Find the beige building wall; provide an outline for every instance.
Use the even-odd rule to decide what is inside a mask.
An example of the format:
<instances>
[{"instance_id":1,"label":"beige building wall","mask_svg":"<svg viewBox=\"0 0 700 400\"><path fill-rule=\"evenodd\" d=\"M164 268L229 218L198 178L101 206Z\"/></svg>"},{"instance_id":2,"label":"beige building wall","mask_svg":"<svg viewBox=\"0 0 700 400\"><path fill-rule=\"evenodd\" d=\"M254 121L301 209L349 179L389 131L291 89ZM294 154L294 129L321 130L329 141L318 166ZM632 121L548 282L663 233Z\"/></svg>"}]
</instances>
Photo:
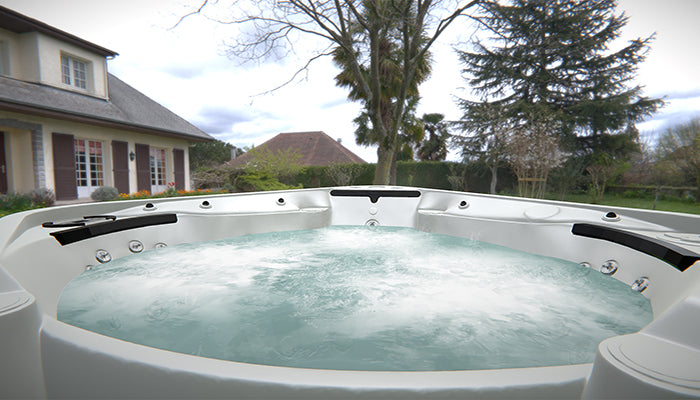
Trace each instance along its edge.
<instances>
[{"instance_id":1,"label":"beige building wall","mask_svg":"<svg viewBox=\"0 0 700 400\"><path fill-rule=\"evenodd\" d=\"M40 62L40 75L41 83L61 88L102 98L107 98L106 72L107 73L106 59L100 56L73 45L59 41L51 37L43 35L39 35L37 39L38 45L38 51ZM62 82L61 64L61 56L64 55L86 63L87 83L87 91L72 85L67 85Z\"/></svg>"},{"instance_id":2,"label":"beige building wall","mask_svg":"<svg viewBox=\"0 0 700 400\"><path fill-rule=\"evenodd\" d=\"M2 64L3 74L19 80L44 84L105 99L108 98L107 75L107 61L104 57L37 32L17 34L0 28L1 57L7 60L7 68ZM87 90L62 83L61 55L65 55L86 63Z\"/></svg>"},{"instance_id":3,"label":"beige building wall","mask_svg":"<svg viewBox=\"0 0 700 400\"><path fill-rule=\"evenodd\" d=\"M7 119L20 121L26 123L41 125L43 133L43 150L44 166L47 188L55 191L54 179L52 133L72 134L77 139L95 140L102 142L103 154L104 186L114 186L111 142L115 140L128 142L128 152L135 152L135 143L146 144L152 147L162 148L166 149L166 174L167 182L175 182L173 156L172 152L175 148L184 150L185 176L185 189L190 190L189 156L188 152L189 142L184 139L178 139L96 126L22 114L0 111L0 120ZM18 192L28 192L34 189L34 178L31 135L28 130L15 129L3 127L0 123L0 131L6 132L10 143L6 143L6 156L12 161L8 161L8 190ZM136 161L129 161L129 193L137 192Z\"/></svg>"},{"instance_id":4,"label":"beige building wall","mask_svg":"<svg viewBox=\"0 0 700 400\"><path fill-rule=\"evenodd\" d=\"M31 135L28 130L0 128L5 134L5 153L7 170L8 188L12 188L11 192L28 193L34 189L34 179L31 140Z\"/></svg>"},{"instance_id":5,"label":"beige building wall","mask_svg":"<svg viewBox=\"0 0 700 400\"><path fill-rule=\"evenodd\" d=\"M19 35L0 28L0 42L2 42L3 70L3 75L9 76L16 79L31 82L40 82L39 53L38 46L39 34L35 32L27 33Z\"/></svg>"},{"instance_id":6,"label":"beige building wall","mask_svg":"<svg viewBox=\"0 0 700 400\"><path fill-rule=\"evenodd\" d=\"M19 36L12 32L0 28L0 41L2 45L0 57L3 57L3 63L1 67L3 71L3 75L11 76L20 79L20 63L22 55L20 51Z\"/></svg>"}]
</instances>

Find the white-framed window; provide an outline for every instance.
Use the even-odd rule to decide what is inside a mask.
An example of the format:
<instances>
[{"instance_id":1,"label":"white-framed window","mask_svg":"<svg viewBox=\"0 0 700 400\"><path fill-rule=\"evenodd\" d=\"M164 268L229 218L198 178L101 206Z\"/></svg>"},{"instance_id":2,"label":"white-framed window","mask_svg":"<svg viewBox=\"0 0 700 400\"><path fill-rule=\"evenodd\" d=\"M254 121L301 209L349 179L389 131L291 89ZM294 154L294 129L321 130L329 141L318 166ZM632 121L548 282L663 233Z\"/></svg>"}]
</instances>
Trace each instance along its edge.
<instances>
[{"instance_id":1,"label":"white-framed window","mask_svg":"<svg viewBox=\"0 0 700 400\"><path fill-rule=\"evenodd\" d=\"M65 55L61 55L61 71L62 81L64 84L87 90L87 63Z\"/></svg>"},{"instance_id":2,"label":"white-framed window","mask_svg":"<svg viewBox=\"0 0 700 400\"><path fill-rule=\"evenodd\" d=\"M150 160L151 182L151 194L159 193L165 191L167 188L166 173L166 149L150 147Z\"/></svg>"},{"instance_id":3,"label":"white-framed window","mask_svg":"<svg viewBox=\"0 0 700 400\"><path fill-rule=\"evenodd\" d=\"M103 144L99 141L80 139L74 139L75 166L76 174L76 184L78 191L78 197L88 197L97 187L104 186L104 173Z\"/></svg>"}]
</instances>

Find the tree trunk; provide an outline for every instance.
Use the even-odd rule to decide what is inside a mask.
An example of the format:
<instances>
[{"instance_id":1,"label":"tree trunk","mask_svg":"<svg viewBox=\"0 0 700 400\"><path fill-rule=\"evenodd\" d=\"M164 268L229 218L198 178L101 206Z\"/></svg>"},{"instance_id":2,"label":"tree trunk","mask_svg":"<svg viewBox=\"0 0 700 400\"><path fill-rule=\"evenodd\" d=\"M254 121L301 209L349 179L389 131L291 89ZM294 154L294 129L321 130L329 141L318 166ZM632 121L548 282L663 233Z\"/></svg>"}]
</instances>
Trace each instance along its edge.
<instances>
[{"instance_id":1,"label":"tree trunk","mask_svg":"<svg viewBox=\"0 0 700 400\"><path fill-rule=\"evenodd\" d=\"M387 132L387 135L391 135L391 139L384 140L380 140L377 152L378 159L373 184L378 185L389 185L391 181L392 165L396 155L398 135Z\"/></svg>"},{"instance_id":2,"label":"tree trunk","mask_svg":"<svg viewBox=\"0 0 700 400\"><path fill-rule=\"evenodd\" d=\"M390 174L390 182L389 180L390 185L397 185L397 151L393 151Z\"/></svg>"},{"instance_id":3,"label":"tree trunk","mask_svg":"<svg viewBox=\"0 0 700 400\"><path fill-rule=\"evenodd\" d=\"M496 162L494 162L490 167L491 174L492 174L491 178L490 187L490 194L496 194L497 176L497 171L498 167Z\"/></svg>"},{"instance_id":4,"label":"tree trunk","mask_svg":"<svg viewBox=\"0 0 700 400\"><path fill-rule=\"evenodd\" d=\"M375 171L375 175L373 183L375 185L388 185L390 181L392 158L393 149L389 149L384 146L380 144L377 150L378 159Z\"/></svg>"}]
</instances>

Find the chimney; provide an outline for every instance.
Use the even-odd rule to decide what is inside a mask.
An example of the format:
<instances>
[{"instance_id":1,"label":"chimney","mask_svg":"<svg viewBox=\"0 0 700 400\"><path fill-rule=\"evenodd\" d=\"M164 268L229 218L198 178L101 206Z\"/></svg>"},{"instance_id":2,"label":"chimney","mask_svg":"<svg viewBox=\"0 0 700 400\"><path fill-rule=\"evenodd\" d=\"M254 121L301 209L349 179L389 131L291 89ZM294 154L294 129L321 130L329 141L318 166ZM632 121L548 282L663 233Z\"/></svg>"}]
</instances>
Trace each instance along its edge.
<instances>
[{"instance_id":1,"label":"chimney","mask_svg":"<svg viewBox=\"0 0 700 400\"><path fill-rule=\"evenodd\" d=\"M342 144L342 138L337 138L337 143Z\"/></svg>"}]
</instances>

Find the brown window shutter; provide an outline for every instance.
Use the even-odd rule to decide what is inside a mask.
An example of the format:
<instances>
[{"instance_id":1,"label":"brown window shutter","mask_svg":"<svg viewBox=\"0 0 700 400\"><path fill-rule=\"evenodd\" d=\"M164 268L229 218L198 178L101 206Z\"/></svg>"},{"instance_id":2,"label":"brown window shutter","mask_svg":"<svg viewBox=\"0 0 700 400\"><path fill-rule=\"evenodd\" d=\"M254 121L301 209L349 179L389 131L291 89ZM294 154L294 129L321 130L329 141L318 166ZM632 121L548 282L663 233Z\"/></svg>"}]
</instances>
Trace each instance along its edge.
<instances>
[{"instance_id":1,"label":"brown window shutter","mask_svg":"<svg viewBox=\"0 0 700 400\"><path fill-rule=\"evenodd\" d=\"M5 149L4 132L0 132L0 194L4 194L8 192L8 187L7 176L9 172L9 169L6 162Z\"/></svg>"},{"instance_id":2,"label":"brown window shutter","mask_svg":"<svg viewBox=\"0 0 700 400\"><path fill-rule=\"evenodd\" d=\"M128 143L121 141L112 141L112 157L113 169L114 185L120 193L129 193L129 168Z\"/></svg>"},{"instance_id":3,"label":"brown window shutter","mask_svg":"<svg viewBox=\"0 0 700 400\"><path fill-rule=\"evenodd\" d=\"M136 143L135 146L136 161L137 181L137 191L151 191L151 182L150 159L150 150L149 145Z\"/></svg>"},{"instance_id":4,"label":"brown window shutter","mask_svg":"<svg viewBox=\"0 0 700 400\"><path fill-rule=\"evenodd\" d=\"M55 194L57 200L70 200L77 199L77 194L74 147L74 136L69 134L52 133L53 152L54 174Z\"/></svg>"},{"instance_id":5,"label":"brown window shutter","mask_svg":"<svg viewBox=\"0 0 700 400\"><path fill-rule=\"evenodd\" d=\"M173 149L174 167L174 176L177 190L185 190L185 175L184 154L184 150L180 149Z\"/></svg>"}]
</instances>

